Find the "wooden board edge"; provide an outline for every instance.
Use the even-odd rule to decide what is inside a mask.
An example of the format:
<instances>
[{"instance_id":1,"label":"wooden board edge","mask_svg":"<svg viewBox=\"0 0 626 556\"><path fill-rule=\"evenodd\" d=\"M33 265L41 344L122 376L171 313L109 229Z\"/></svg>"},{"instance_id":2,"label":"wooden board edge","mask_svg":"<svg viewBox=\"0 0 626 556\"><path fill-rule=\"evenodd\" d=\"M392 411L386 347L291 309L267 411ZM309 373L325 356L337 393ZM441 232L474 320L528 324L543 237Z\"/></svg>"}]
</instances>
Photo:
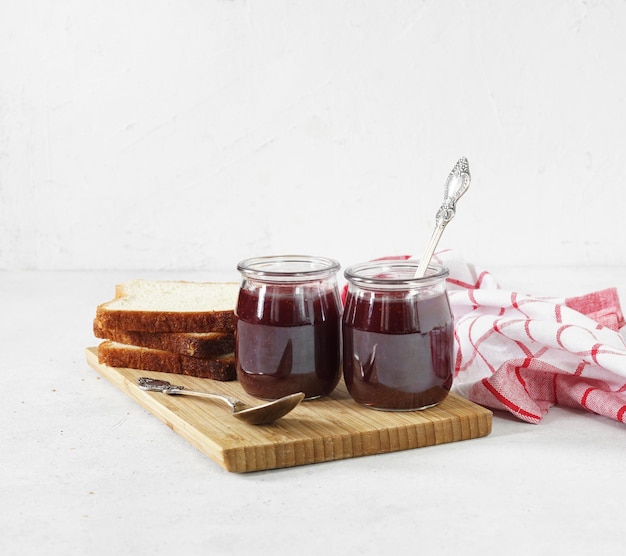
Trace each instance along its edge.
<instances>
[{"instance_id":1,"label":"wooden board edge","mask_svg":"<svg viewBox=\"0 0 626 556\"><path fill-rule=\"evenodd\" d=\"M136 387L121 374L111 367L98 363L97 347L86 348L86 355L89 366L140 405L168 427L226 470L230 471L223 447L213 442L216 448L215 452L207 452L205 442L200 441L198 431L186 421L173 412L164 408L153 395Z\"/></svg>"},{"instance_id":2,"label":"wooden board edge","mask_svg":"<svg viewBox=\"0 0 626 556\"><path fill-rule=\"evenodd\" d=\"M355 437L349 433L337 434L325 439L310 439L298 441L288 441L276 443L273 447L280 448L280 458L263 446L249 446L224 449L225 466L231 472L245 473L329 462L428 447L449 443L481 438L490 435L492 428L492 411L458 396L454 396L466 406L469 404L476 413L461 415L456 414L440 420L433 419L432 426L423 430L417 423L411 422L368 432ZM463 417L468 421L467 426L469 436L463 436L459 423Z\"/></svg>"}]
</instances>

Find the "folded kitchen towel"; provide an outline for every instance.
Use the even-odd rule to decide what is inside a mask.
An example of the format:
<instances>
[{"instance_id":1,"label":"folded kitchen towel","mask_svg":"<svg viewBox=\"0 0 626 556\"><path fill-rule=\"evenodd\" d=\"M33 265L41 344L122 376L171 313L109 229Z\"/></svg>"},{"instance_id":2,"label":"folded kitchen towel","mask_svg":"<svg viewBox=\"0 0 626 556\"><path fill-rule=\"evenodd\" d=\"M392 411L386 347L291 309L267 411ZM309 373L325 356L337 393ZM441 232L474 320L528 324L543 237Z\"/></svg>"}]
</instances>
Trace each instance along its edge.
<instances>
[{"instance_id":1,"label":"folded kitchen towel","mask_svg":"<svg viewBox=\"0 0 626 556\"><path fill-rule=\"evenodd\" d=\"M451 307L455 318L455 389L474 402L496 409L506 410L525 421L537 424L553 404L580 408L626 423L626 343L618 330L625 324L617 292L612 288L572 298L555 298L537 297L500 288L491 274L465 262L456 251L441 251L433 259L449 268L448 289Z\"/></svg>"}]
</instances>

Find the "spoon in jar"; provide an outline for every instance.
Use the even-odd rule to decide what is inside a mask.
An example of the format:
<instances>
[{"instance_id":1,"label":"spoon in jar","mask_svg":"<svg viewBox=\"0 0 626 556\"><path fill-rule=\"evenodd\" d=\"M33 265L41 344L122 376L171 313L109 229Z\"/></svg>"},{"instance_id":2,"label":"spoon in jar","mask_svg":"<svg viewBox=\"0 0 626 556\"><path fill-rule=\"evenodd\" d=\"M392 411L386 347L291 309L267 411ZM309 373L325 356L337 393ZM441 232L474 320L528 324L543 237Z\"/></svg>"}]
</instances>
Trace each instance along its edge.
<instances>
[{"instance_id":1,"label":"spoon in jar","mask_svg":"<svg viewBox=\"0 0 626 556\"><path fill-rule=\"evenodd\" d=\"M141 376L138 380L138 385L142 390L162 392L171 395L189 395L221 401L231 408L233 416L249 424L256 425L263 425L270 424L290 412L306 397L302 392L296 393L256 406L251 407L232 397L222 394L191 390L184 387L173 385L166 381Z\"/></svg>"},{"instance_id":2,"label":"spoon in jar","mask_svg":"<svg viewBox=\"0 0 626 556\"><path fill-rule=\"evenodd\" d=\"M435 249L448 222L455 216L456 210L456 203L460 198L469 188L471 179L467 157L462 157L457 162L448 177L444 187L444 200L436 215L436 225L428 245L421 259L414 277L419 279L425 275L432 257Z\"/></svg>"}]
</instances>

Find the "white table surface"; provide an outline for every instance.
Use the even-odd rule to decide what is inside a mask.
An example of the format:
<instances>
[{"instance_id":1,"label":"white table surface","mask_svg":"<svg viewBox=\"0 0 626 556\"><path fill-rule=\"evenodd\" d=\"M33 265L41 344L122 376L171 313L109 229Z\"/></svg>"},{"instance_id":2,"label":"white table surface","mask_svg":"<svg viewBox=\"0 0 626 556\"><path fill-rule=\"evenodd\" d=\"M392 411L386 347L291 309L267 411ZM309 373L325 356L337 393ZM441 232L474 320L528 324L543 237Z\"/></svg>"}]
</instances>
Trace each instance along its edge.
<instances>
[{"instance_id":1,"label":"white table surface","mask_svg":"<svg viewBox=\"0 0 626 556\"><path fill-rule=\"evenodd\" d=\"M408 451L242 475L225 471L91 369L86 362L84 348L98 344L90 329L96 305L112 297L115 283L131 278L239 279L235 274L107 272L0 272L0 368L3 385L0 407L0 554L90 554L326 554L478 554L483 552L513 554L580 554L622 552L626 545L624 506L626 499L626 426L592 414L554 407L541 423L533 426L501 413L494 414L492 434L484 438ZM626 300L626 268L491 269L503 287L541 295L572 295L616 285Z\"/></svg>"}]
</instances>

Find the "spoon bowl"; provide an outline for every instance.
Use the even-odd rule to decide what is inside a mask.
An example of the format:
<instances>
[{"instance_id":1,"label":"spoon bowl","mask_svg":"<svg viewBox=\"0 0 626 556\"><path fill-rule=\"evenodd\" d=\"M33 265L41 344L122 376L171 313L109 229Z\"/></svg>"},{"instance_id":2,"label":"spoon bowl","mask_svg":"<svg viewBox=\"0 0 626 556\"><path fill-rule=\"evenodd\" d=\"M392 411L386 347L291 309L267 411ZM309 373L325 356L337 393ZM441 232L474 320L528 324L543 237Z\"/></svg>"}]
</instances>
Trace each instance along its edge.
<instances>
[{"instance_id":1,"label":"spoon bowl","mask_svg":"<svg viewBox=\"0 0 626 556\"><path fill-rule=\"evenodd\" d=\"M216 393L192 390L181 386L172 385L167 381L144 377L138 379L138 388L148 391L155 391L171 395L188 395L221 401L231 408L233 416L249 424L256 425L265 425L270 424L292 411L305 397L304 393L300 392L285 396L278 399L254 406L249 406L243 402L230 396Z\"/></svg>"}]
</instances>

